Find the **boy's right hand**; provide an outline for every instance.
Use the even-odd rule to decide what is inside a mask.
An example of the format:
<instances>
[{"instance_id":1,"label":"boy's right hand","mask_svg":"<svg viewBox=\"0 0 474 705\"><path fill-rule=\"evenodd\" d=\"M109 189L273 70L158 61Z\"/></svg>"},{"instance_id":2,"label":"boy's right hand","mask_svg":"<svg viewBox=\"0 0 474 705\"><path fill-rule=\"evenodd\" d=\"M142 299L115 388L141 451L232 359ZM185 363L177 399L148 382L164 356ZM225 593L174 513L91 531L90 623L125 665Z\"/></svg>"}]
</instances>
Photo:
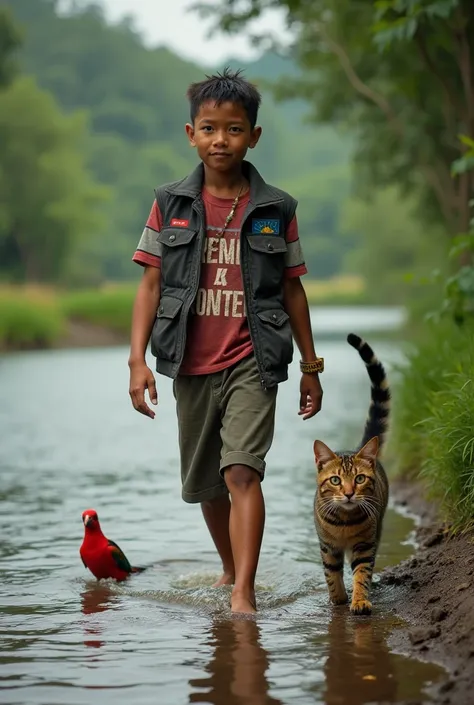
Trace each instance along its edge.
<instances>
[{"instance_id":1,"label":"boy's right hand","mask_svg":"<svg viewBox=\"0 0 474 705\"><path fill-rule=\"evenodd\" d=\"M130 365L130 383L129 392L132 402L134 408L144 415L154 419L155 413L147 404L145 400L145 391L147 388L151 403L155 405L158 403L157 393L155 380L152 372L145 362L137 364Z\"/></svg>"}]
</instances>

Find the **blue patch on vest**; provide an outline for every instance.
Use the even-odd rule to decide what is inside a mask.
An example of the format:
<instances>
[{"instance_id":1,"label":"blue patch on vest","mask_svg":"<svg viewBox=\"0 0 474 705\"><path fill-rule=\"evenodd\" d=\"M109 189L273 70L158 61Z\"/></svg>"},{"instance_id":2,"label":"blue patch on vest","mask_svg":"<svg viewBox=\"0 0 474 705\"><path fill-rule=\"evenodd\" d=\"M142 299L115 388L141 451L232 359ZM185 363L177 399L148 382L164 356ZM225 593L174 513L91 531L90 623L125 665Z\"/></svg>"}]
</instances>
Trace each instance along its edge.
<instances>
[{"instance_id":1,"label":"blue patch on vest","mask_svg":"<svg viewBox=\"0 0 474 705\"><path fill-rule=\"evenodd\" d=\"M259 219L252 219L252 234L271 234L275 235L279 234L280 230L280 221L277 219L273 220Z\"/></svg>"}]
</instances>

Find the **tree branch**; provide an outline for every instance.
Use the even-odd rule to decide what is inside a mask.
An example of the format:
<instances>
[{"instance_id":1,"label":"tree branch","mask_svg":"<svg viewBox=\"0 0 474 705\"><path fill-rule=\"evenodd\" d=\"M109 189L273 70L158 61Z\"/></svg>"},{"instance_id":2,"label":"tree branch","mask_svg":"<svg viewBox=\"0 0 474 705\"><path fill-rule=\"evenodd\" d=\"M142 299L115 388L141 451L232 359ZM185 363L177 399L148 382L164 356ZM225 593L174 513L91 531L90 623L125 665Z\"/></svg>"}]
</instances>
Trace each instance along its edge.
<instances>
[{"instance_id":1,"label":"tree branch","mask_svg":"<svg viewBox=\"0 0 474 705\"><path fill-rule=\"evenodd\" d=\"M458 28L454 30L454 34L458 49L458 57L459 69L464 91L467 109L466 129L469 131L469 135L473 138L474 126L474 89L472 73L471 52L469 41L466 28L469 26L469 21L461 14L463 10L459 9L458 16Z\"/></svg>"},{"instance_id":2,"label":"tree branch","mask_svg":"<svg viewBox=\"0 0 474 705\"><path fill-rule=\"evenodd\" d=\"M438 69L434 63L426 45L425 39L420 29L415 34L415 40L419 50L419 52L427 68L438 81L443 89L450 104L455 111L462 115L465 111L465 107L458 99L451 86L443 75Z\"/></svg>"},{"instance_id":3,"label":"tree branch","mask_svg":"<svg viewBox=\"0 0 474 705\"><path fill-rule=\"evenodd\" d=\"M457 14L458 25L454 30L454 36L457 42L458 54L458 65L466 103L465 131L469 137L474 138L474 91L471 60L471 50L466 28L469 26L469 20L462 14L462 10L460 7ZM459 175L459 196L460 200L459 209L459 228L462 233L468 232L470 225L471 212L470 203L473 193L472 173L467 172ZM464 154L468 149L466 145L460 144L461 153Z\"/></svg>"},{"instance_id":4,"label":"tree branch","mask_svg":"<svg viewBox=\"0 0 474 705\"><path fill-rule=\"evenodd\" d=\"M385 115L394 130L401 139L404 136L405 128L397 116L388 100L382 95L363 82L356 72L348 55L344 48L330 37L327 34L322 26L318 23L317 30L327 44L331 51L337 56L342 67L349 81L356 91L378 106Z\"/></svg>"},{"instance_id":5,"label":"tree branch","mask_svg":"<svg viewBox=\"0 0 474 705\"><path fill-rule=\"evenodd\" d=\"M389 101L381 94L366 84L358 75L344 47L329 36L322 25L318 23L316 29L326 43L328 47L338 58L344 73L355 90L377 106L383 113L399 140L403 142L405 135L405 128ZM437 198L440 208L449 230L456 233L456 217L454 212L457 200L451 178L447 184L435 167L424 160L419 160L418 167L426 180L433 190Z\"/></svg>"},{"instance_id":6,"label":"tree branch","mask_svg":"<svg viewBox=\"0 0 474 705\"><path fill-rule=\"evenodd\" d=\"M444 184L447 183L439 177L441 176L436 169L426 163L419 166L420 171L435 193L442 213L449 230L454 234L458 231L458 222L455 214L453 211L459 199L455 191L453 180L449 179L450 183L449 188L450 196L447 196Z\"/></svg>"}]
</instances>

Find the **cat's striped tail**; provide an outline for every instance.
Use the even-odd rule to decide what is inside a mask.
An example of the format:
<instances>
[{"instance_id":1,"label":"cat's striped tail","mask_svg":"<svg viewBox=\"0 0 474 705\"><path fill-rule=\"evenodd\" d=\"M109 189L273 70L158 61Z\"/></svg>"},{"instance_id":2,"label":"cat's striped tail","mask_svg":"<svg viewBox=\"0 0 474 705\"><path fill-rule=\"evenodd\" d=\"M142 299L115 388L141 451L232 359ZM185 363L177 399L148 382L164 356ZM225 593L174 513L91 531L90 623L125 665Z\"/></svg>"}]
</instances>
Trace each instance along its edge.
<instances>
[{"instance_id":1,"label":"cat's striped tail","mask_svg":"<svg viewBox=\"0 0 474 705\"><path fill-rule=\"evenodd\" d=\"M390 403L391 395L385 370L382 364L375 355L371 347L357 335L350 333L347 338L347 342L358 351L361 358L366 366L371 383L371 401L367 420L365 425L363 437L360 448L364 446L372 437L377 436L379 440L379 449L383 446L388 429L388 419L390 411Z\"/></svg>"}]
</instances>

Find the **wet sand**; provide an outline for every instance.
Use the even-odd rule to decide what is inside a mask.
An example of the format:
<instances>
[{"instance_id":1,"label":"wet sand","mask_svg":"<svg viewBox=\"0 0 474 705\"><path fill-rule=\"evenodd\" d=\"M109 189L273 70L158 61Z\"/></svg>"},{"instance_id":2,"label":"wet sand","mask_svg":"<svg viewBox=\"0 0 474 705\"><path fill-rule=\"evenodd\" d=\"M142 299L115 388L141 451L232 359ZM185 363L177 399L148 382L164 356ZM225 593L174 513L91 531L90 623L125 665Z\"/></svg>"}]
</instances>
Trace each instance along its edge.
<instances>
[{"instance_id":1,"label":"wet sand","mask_svg":"<svg viewBox=\"0 0 474 705\"><path fill-rule=\"evenodd\" d=\"M381 574L381 587L390 588L392 602L397 615L408 623L408 627L395 630L389 639L389 644L394 648L410 656L443 665L450 673L449 677L440 681L434 688L434 702L444 705L468 705L474 702L474 536L472 531L453 537L449 531L449 527L440 520L436 505L423 499L421 488L414 488L413 484L392 483L392 495L405 507L419 517L419 526L416 533L418 548L414 556L393 567L388 568Z\"/></svg>"}]
</instances>

